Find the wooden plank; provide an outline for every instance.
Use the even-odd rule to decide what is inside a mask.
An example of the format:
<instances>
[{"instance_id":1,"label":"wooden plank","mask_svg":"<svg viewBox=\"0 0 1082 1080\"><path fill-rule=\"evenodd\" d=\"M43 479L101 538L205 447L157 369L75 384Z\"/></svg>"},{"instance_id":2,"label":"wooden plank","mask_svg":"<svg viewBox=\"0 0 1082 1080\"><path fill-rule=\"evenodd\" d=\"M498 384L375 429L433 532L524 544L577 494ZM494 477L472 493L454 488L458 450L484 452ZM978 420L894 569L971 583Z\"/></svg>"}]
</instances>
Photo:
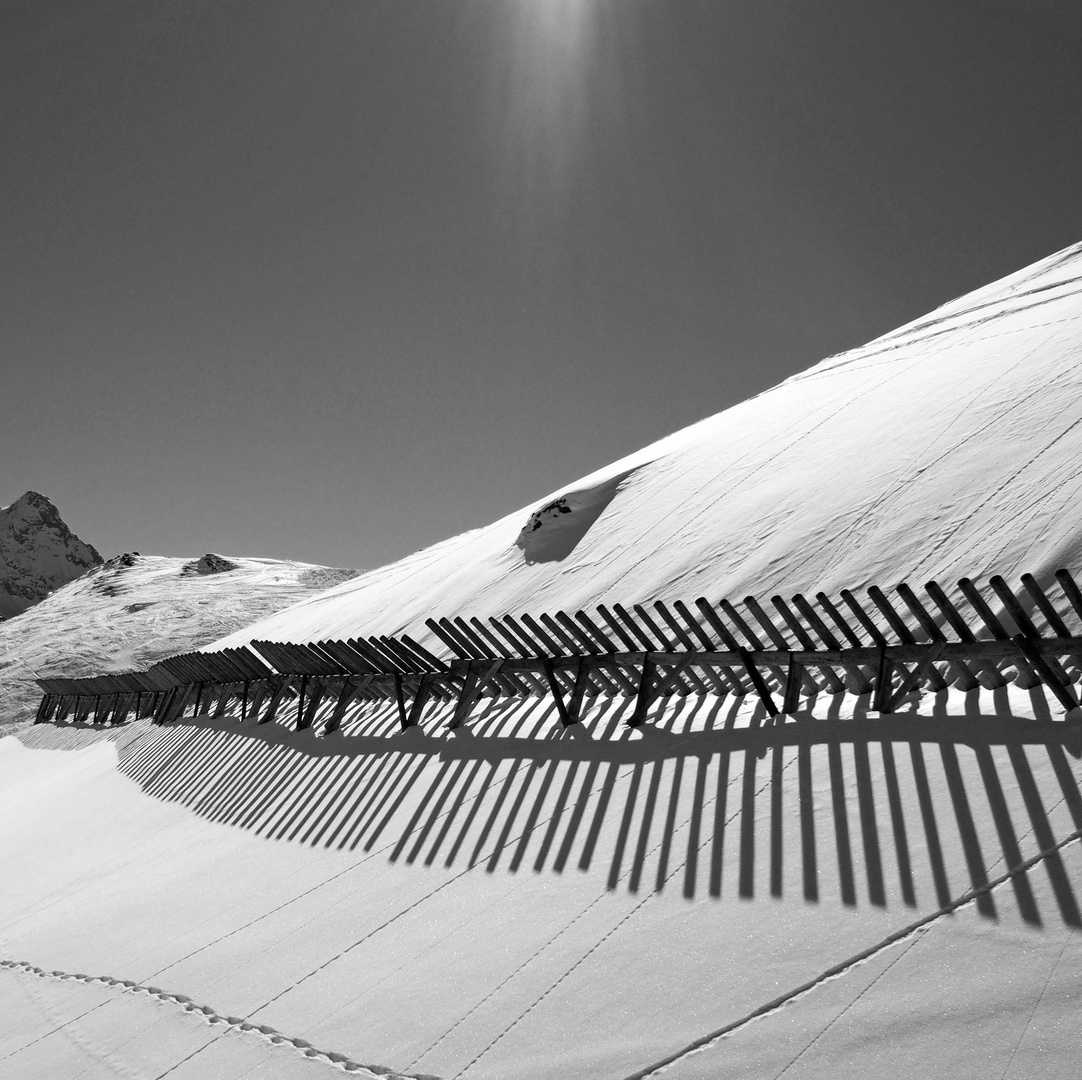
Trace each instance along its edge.
<instances>
[{"instance_id":1,"label":"wooden plank","mask_svg":"<svg viewBox=\"0 0 1082 1080\"><path fill-rule=\"evenodd\" d=\"M319 707L326 693L326 685L323 677L313 677L309 689L309 698L303 720L303 727L299 727L298 730L306 730L312 728Z\"/></svg>"},{"instance_id":2,"label":"wooden plank","mask_svg":"<svg viewBox=\"0 0 1082 1080\"><path fill-rule=\"evenodd\" d=\"M577 611L574 618L581 624L586 632L591 633L603 650L603 655L611 655L617 653L617 646L589 617L584 611ZM637 689L637 685L633 678L623 671L619 665L613 663L605 665L603 669L609 678L619 683L624 692L634 694Z\"/></svg>"},{"instance_id":3,"label":"wooden plank","mask_svg":"<svg viewBox=\"0 0 1082 1080\"><path fill-rule=\"evenodd\" d=\"M1004 641L1010 640L1010 635L984 599L973 582L967 578L961 578L958 583L959 588L995 640ZM1026 689L1039 685L1041 681L1023 653L1019 654L1015 663L1016 671L1015 683L1021 688Z\"/></svg>"},{"instance_id":4,"label":"wooden plank","mask_svg":"<svg viewBox=\"0 0 1082 1080\"><path fill-rule=\"evenodd\" d=\"M753 595L748 595L743 600L743 604L766 634L768 639L779 651L788 651L793 647L781 629L775 624Z\"/></svg>"},{"instance_id":5,"label":"wooden plank","mask_svg":"<svg viewBox=\"0 0 1082 1080\"><path fill-rule=\"evenodd\" d=\"M472 659L472 652L464 648L457 636L449 632L441 623L431 618L425 620L425 624L450 650L455 657L463 659Z\"/></svg>"},{"instance_id":6,"label":"wooden plank","mask_svg":"<svg viewBox=\"0 0 1082 1080\"><path fill-rule=\"evenodd\" d=\"M923 587L963 643L973 643L977 640L969 625L938 583L930 580ZM1007 680L995 664L977 659L974 662L984 678L982 685L993 689L1007 684Z\"/></svg>"},{"instance_id":7,"label":"wooden plank","mask_svg":"<svg viewBox=\"0 0 1082 1080\"><path fill-rule=\"evenodd\" d=\"M401 673L395 672L393 675L394 696L399 717L400 729L403 730L408 726L408 718L404 696L403 678Z\"/></svg>"},{"instance_id":8,"label":"wooden plank","mask_svg":"<svg viewBox=\"0 0 1082 1080\"><path fill-rule=\"evenodd\" d=\"M691 653L697 652L696 645L685 630L668 610L662 601L656 601L654 607L677 640L680 645ZM691 684L693 690L698 693L708 693L711 691L690 665L685 667L683 675Z\"/></svg>"},{"instance_id":9,"label":"wooden plank","mask_svg":"<svg viewBox=\"0 0 1082 1080\"><path fill-rule=\"evenodd\" d=\"M504 615L500 621L502 625L522 643L524 656L538 657L551 655L542 643L535 639L528 630L523 628L511 615Z\"/></svg>"},{"instance_id":10,"label":"wooden plank","mask_svg":"<svg viewBox=\"0 0 1082 1080\"><path fill-rule=\"evenodd\" d=\"M559 639L571 655L581 655L584 650L582 644L550 616L544 613L539 617L551 633ZM619 687L605 674L595 668L588 668L584 677L588 679L592 678L600 691L607 694L614 694L619 692ZM593 654L598 654L601 650L590 641L591 648L584 651Z\"/></svg>"},{"instance_id":11,"label":"wooden plank","mask_svg":"<svg viewBox=\"0 0 1082 1080\"><path fill-rule=\"evenodd\" d=\"M598 655L610 651L604 643L600 641L582 625L575 621L565 611L559 610L555 613L554 619L565 631L572 640L578 642L580 647L573 651L581 653L587 653Z\"/></svg>"},{"instance_id":12,"label":"wooden plank","mask_svg":"<svg viewBox=\"0 0 1082 1080\"><path fill-rule=\"evenodd\" d=\"M358 677L352 676L344 680L332 715L323 729L322 734L325 736L341 730L342 722L350 704L358 697L360 693L375 677L371 674Z\"/></svg>"},{"instance_id":13,"label":"wooden plank","mask_svg":"<svg viewBox=\"0 0 1082 1080\"><path fill-rule=\"evenodd\" d=\"M730 620L744 636L751 646L751 651L763 651L763 644L757 635L728 599L722 599L720 603L723 611ZM774 665L767 665L767 669L780 688L784 688L786 675L781 667ZM789 647L787 642L785 648L777 651L788 653ZM762 696L753 678L752 684L756 691ZM755 669L757 678L762 679L761 674ZM778 715L777 709L770 716ZM740 649L742 653L749 650Z\"/></svg>"},{"instance_id":14,"label":"wooden plank","mask_svg":"<svg viewBox=\"0 0 1082 1080\"><path fill-rule=\"evenodd\" d=\"M447 671L447 666L444 661L409 636L403 633L400 637L400 641L423 662L427 664L430 671Z\"/></svg>"},{"instance_id":15,"label":"wooden plank","mask_svg":"<svg viewBox=\"0 0 1082 1080\"><path fill-rule=\"evenodd\" d=\"M379 635L371 640L378 641L383 652L396 659L405 674L420 674L428 670L428 664L420 660L403 644L391 636L385 635Z\"/></svg>"},{"instance_id":16,"label":"wooden plank","mask_svg":"<svg viewBox=\"0 0 1082 1080\"><path fill-rule=\"evenodd\" d=\"M792 601L812 629L828 649L842 650L841 642L827 626L802 594L798 593L793 596ZM849 690L858 696L871 691L871 681L861 668L854 664L842 664L843 669L849 678Z\"/></svg>"},{"instance_id":17,"label":"wooden plank","mask_svg":"<svg viewBox=\"0 0 1082 1080\"><path fill-rule=\"evenodd\" d=\"M698 597L695 602L700 612L718 636L721 643L728 652L736 653L739 647L736 641L722 621L718 614L704 597ZM747 693L747 689L742 682L738 673L731 667L723 668L732 685L732 690L735 695L742 696Z\"/></svg>"},{"instance_id":18,"label":"wooden plank","mask_svg":"<svg viewBox=\"0 0 1082 1080\"><path fill-rule=\"evenodd\" d=\"M1049 687L1068 713L1077 708L1079 703L1072 687L1061 683L1055 671L1034 645L1033 641L1024 634L1018 634L1013 639L1020 651Z\"/></svg>"},{"instance_id":19,"label":"wooden plank","mask_svg":"<svg viewBox=\"0 0 1082 1080\"><path fill-rule=\"evenodd\" d=\"M565 728L576 722L571 717L563 698L562 689L558 681L551 660L545 655L541 660L544 672L562 724Z\"/></svg>"},{"instance_id":20,"label":"wooden plank","mask_svg":"<svg viewBox=\"0 0 1082 1080\"><path fill-rule=\"evenodd\" d=\"M763 677L757 668L753 658L748 650L740 649L739 651L744 667L755 690L763 704L768 716L776 717L779 713Z\"/></svg>"},{"instance_id":21,"label":"wooden plank","mask_svg":"<svg viewBox=\"0 0 1082 1080\"><path fill-rule=\"evenodd\" d=\"M795 616L782 596L776 594L770 600L788 626L800 645L807 651L815 651L817 646L806 629ZM824 663L817 666L826 684L826 689L832 693L845 693L847 688L844 682L831 667ZM809 678L813 692L817 692L820 688ZM791 664L787 674L787 680L791 672Z\"/></svg>"},{"instance_id":22,"label":"wooden plank","mask_svg":"<svg viewBox=\"0 0 1082 1080\"><path fill-rule=\"evenodd\" d=\"M472 617L469 621L473 630L475 639L486 644L491 656L503 656L510 659L515 655L503 642L476 617ZM531 672L512 673L506 670L501 675L513 685L515 693L527 696L534 693L544 693L544 687L540 680Z\"/></svg>"},{"instance_id":23,"label":"wooden plank","mask_svg":"<svg viewBox=\"0 0 1082 1080\"><path fill-rule=\"evenodd\" d=\"M608 609L603 604L599 604L596 610L609 628L615 634L627 651L633 652L638 650L638 646L634 639L630 637L624 627Z\"/></svg>"},{"instance_id":24,"label":"wooden plank","mask_svg":"<svg viewBox=\"0 0 1082 1080\"><path fill-rule=\"evenodd\" d=\"M461 637L475 650L477 658L491 660L499 656L506 656L506 651L500 648L494 650L492 645L482 637L463 619L456 617L453 622ZM503 671L494 681L507 693L512 696L525 696L530 694L530 687L509 671Z\"/></svg>"},{"instance_id":25,"label":"wooden plank","mask_svg":"<svg viewBox=\"0 0 1082 1080\"><path fill-rule=\"evenodd\" d=\"M329 654L333 655L346 672L353 674L362 674L373 673L377 670L371 661L350 647L346 641L340 640L323 641L323 647Z\"/></svg>"},{"instance_id":26,"label":"wooden plank","mask_svg":"<svg viewBox=\"0 0 1082 1080\"><path fill-rule=\"evenodd\" d=\"M885 645L879 647L879 656L871 706L872 711L883 713L889 713L893 697L891 688L894 666L892 661L888 658Z\"/></svg>"},{"instance_id":27,"label":"wooden plank","mask_svg":"<svg viewBox=\"0 0 1082 1080\"><path fill-rule=\"evenodd\" d=\"M922 678L927 678L932 666L940 657L946 645L946 639L942 638L930 644L927 654L912 670L905 674L899 688L890 698L886 711L892 714L901 702L912 690L916 689Z\"/></svg>"},{"instance_id":28,"label":"wooden plank","mask_svg":"<svg viewBox=\"0 0 1082 1080\"><path fill-rule=\"evenodd\" d=\"M791 715L798 711L800 691L802 682L802 664L791 652L781 710L783 714Z\"/></svg>"},{"instance_id":29,"label":"wooden plank","mask_svg":"<svg viewBox=\"0 0 1082 1080\"><path fill-rule=\"evenodd\" d=\"M273 721L291 681L290 677L284 675L279 677L272 693L266 709L264 715L257 720L257 724L261 725Z\"/></svg>"},{"instance_id":30,"label":"wooden plank","mask_svg":"<svg viewBox=\"0 0 1082 1080\"><path fill-rule=\"evenodd\" d=\"M655 605L662 616L690 651L698 651L696 641L709 651L713 651L713 643L703 628L691 614L681 600L676 600L673 605L686 624L686 631L660 600ZM704 665L700 669L717 694L725 695L731 691L733 683L731 669ZM696 640L689 637L689 632Z\"/></svg>"},{"instance_id":31,"label":"wooden plank","mask_svg":"<svg viewBox=\"0 0 1082 1080\"><path fill-rule=\"evenodd\" d=\"M690 634L698 641L700 647L707 651L714 651L715 645L703 626L694 616L682 600L675 600L672 605L684 621Z\"/></svg>"},{"instance_id":32,"label":"wooden plank","mask_svg":"<svg viewBox=\"0 0 1082 1080\"><path fill-rule=\"evenodd\" d=\"M382 675L390 674L398 666L391 666L380 652L376 651L362 636L346 640L345 644L364 661L370 671Z\"/></svg>"},{"instance_id":33,"label":"wooden plank","mask_svg":"<svg viewBox=\"0 0 1082 1080\"><path fill-rule=\"evenodd\" d=\"M453 715L447 727L451 729L459 728L469 710L488 682L502 667L504 660L500 658L486 665L485 661L471 660L468 665L466 681Z\"/></svg>"},{"instance_id":34,"label":"wooden plank","mask_svg":"<svg viewBox=\"0 0 1082 1080\"><path fill-rule=\"evenodd\" d=\"M989 580L989 584L1002 603L1006 611L1016 624L1017 632L1030 639L1039 639L1041 635L1022 605L1001 575L994 575Z\"/></svg>"},{"instance_id":35,"label":"wooden plank","mask_svg":"<svg viewBox=\"0 0 1082 1080\"><path fill-rule=\"evenodd\" d=\"M625 625L642 648L648 651L656 651L658 647L657 643L651 640L635 620L619 603L613 604L613 610L617 616Z\"/></svg>"},{"instance_id":36,"label":"wooden plank","mask_svg":"<svg viewBox=\"0 0 1082 1080\"><path fill-rule=\"evenodd\" d=\"M523 623L534 637L540 644L540 654L555 656L565 655L564 649L551 638L548 634L528 613L524 613L521 618Z\"/></svg>"},{"instance_id":37,"label":"wooden plank","mask_svg":"<svg viewBox=\"0 0 1082 1080\"><path fill-rule=\"evenodd\" d=\"M1062 568L1055 572L1056 579L1079 620L1082 620L1082 594L1068 569Z\"/></svg>"},{"instance_id":38,"label":"wooden plank","mask_svg":"<svg viewBox=\"0 0 1082 1080\"><path fill-rule=\"evenodd\" d=\"M627 721L627 725L634 728L641 726L644 721L652 699L652 688L655 666L652 654L648 651L644 656L640 675L635 707L631 716Z\"/></svg>"},{"instance_id":39,"label":"wooden plank","mask_svg":"<svg viewBox=\"0 0 1082 1080\"><path fill-rule=\"evenodd\" d=\"M907 607L933 642L939 641L947 642L946 636L920 600L906 582L896 585L896 590ZM980 684L974 673L964 661L951 660L948 664L955 676L955 683L963 692L978 688Z\"/></svg>"},{"instance_id":40,"label":"wooden plank","mask_svg":"<svg viewBox=\"0 0 1082 1080\"><path fill-rule=\"evenodd\" d=\"M296 726L295 730L301 730L303 726L303 713L305 702L305 697L309 676L307 675L302 675L300 681L297 704Z\"/></svg>"},{"instance_id":41,"label":"wooden plank","mask_svg":"<svg viewBox=\"0 0 1082 1080\"><path fill-rule=\"evenodd\" d=\"M640 622L644 624L649 634L661 644L662 650L667 651L674 651L673 645L645 608L641 605L635 604L633 609ZM706 692L706 687L691 671L685 670L684 674L690 684L690 690L701 693ZM689 688L683 680L677 680L681 693L687 693Z\"/></svg>"},{"instance_id":42,"label":"wooden plank","mask_svg":"<svg viewBox=\"0 0 1082 1080\"><path fill-rule=\"evenodd\" d=\"M737 653L741 647L733 635L724 623L719 615L705 597L700 597L694 602L712 628L719 637L721 643L727 651Z\"/></svg>"},{"instance_id":43,"label":"wooden plank","mask_svg":"<svg viewBox=\"0 0 1082 1080\"><path fill-rule=\"evenodd\" d=\"M425 673L420 679L417 691L411 704L410 709L403 728L419 726L425 704L429 698L435 678L433 674Z\"/></svg>"},{"instance_id":44,"label":"wooden plank","mask_svg":"<svg viewBox=\"0 0 1082 1080\"><path fill-rule=\"evenodd\" d=\"M500 640L503 644L506 655L510 657L526 657L531 655L531 651L514 635L512 631L495 617L489 617L490 629L491 636Z\"/></svg>"},{"instance_id":45,"label":"wooden plank","mask_svg":"<svg viewBox=\"0 0 1082 1080\"><path fill-rule=\"evenodd\" d=\"M762 651L763 643L746 622L731 602L726 599L721 599L720 605L724 613L744 637L752 651ZM788 650L787 644L783 652Z\"/></svg>"},{"instance_id":46,"label":"wooden plank","mask_svg":"<svg viewBox=\"0 0 1082 1080\"><path fill-rule=\"evenodd\" d=\"M1028 573L1023 573L1020 580L1037 607L1041 612L1049 627L1056 636L1063 637L1070 637L1071 635L1066 625L1033 575Z\"/></svg>"},{"instance_id":47,"label":"wooden plank","mask_svg":"<svg viewBox=\"0 0 1082 1080\"><path fill-rule=\"evenodd\" d=\"M680 645L689 652L697 651L696 644L689 635L688 631L683 627L679 623L662 601L656 601L654 606L658 613L666 624Z\"/></svg>"},{"instance_id":48,"label":"wooden plank","mask_svg":"<svg viewBox=\"0 0 1082 1080\"><path fill-rule=\"evenodd\" d=\"M534 657L539 655L539 647L520 628L518 633L506 617L502 619L491 616L490 621L493 625L503 636L517 655L524 657Z\"/></svg>"},{"instance_id":49,"label":"wooden plank","mask_svg":"<svg viewBox=\"0 0 1082 1080\"><path fill-rule=\"evenodd\" d=\"M589 680L589 669L586 660L580 658L577 665L574 685L567 711L572 723L580 723L582 706L585 693Z\"/></svg>"},{"instance_id":50,"label":"wooden plank","mask_svg":"<svg viewBox=\"0 0 1082 1080\"><path fill-rule=\"evenodd\" d=\"M1021 575L1021 582L1038 608L1042 613L1049 627L1056 636L1063 638L1069 638L1071 634L1066 624L1054 607L1046 594L1032 574L1025 573ZM1067 654L1070 661L1082 669L1082 654Z\"/></svg>"},{"instance_id":51,"label":"wooden plank","mask_svg":"<svg viewBox=\"0 0 1082 1080\"><path fill-rule=\"evenodd\" d=\"M889 600L878 586L870 585L867 591L869 596L884 617L902 644L917 644L915 636ZM927 670L927 677L930 687L936 691L946 689L947 683L933 667Z\"/></svg>"},{"instance_id":52,"label":"wooden plank","mask_svg":"<svg viewBox=\"0 0 1082 1080\"><path fill-rule=\"evenodd\" d=\"M840 595L843 601L862 628L869 637L874 646L883 647L887 645L887 640L850 590L842 588Z\"/></svg>"},{"instance_id":53,"label":"wooden plank","mask_svg":"<svg viewBox=\"0 0 1082 1080\"><path fill-rule=\"evenodd\" d=\"M1020 633L1028 639L1035 640L1042 636L1007 583L999 574L990 579L989 583L1014 621ZM1052 672L1056 680L1061 684L1070 684L1070 678L1055 657L1050 657L1042 661ZM1044 674L1041 669L1032 664L1037 675Z\"/></svg>"},{"instance_id":54,"label":"wooden plank","mask_svg":"<svg viewBox=\"0 0 1082 1080\"><path fill-rule=\"evenodd\" d=\"M899 642L906 644L917 644L916 639L911 630L898 613L889 600L878 586L870 585L867 590L868 595L883 616Z\"/></svg>"}]
</instances>

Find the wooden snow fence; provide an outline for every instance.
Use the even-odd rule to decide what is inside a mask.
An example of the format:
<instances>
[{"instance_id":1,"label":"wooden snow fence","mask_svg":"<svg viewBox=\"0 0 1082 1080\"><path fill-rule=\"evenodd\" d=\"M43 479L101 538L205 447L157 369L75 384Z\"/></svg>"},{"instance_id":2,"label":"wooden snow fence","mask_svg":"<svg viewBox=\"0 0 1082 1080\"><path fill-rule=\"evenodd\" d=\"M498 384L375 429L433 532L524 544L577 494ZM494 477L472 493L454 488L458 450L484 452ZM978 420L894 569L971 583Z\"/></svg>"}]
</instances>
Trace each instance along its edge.
<instances>
[{"instance_id":1,"label":"wooden snow fence","mask_svg":"<svg viewBox=\"0 0 1082 1080\"><path fill-rule=\"evenodd\" d=\"M863 599L846 589L834 600L823 594L770 597L769 606L748 595L740 607L726 600L600 606L593 613L428 619L425 624L449 652L440 658L406 634L298 644L255 640L246 648L172 656L147 670L77 679L43 678L37 722L67 719L120 723L132 712L166 723L201 708L219 717L235 708L241 719L261 724L292 715L297 730L314 727L320 709L323 735L340 729L350 709L371 701L394 701L402 730L417 725L430 701L453 701L448 727L460 727L479 698L552 697L563 726L578 723L587 695L624 695L636 701L626 723L641 726L653 702L673 694L755 695L769 717L799 712L801 699L821 694L871 695L870 710L890 714L915 690L996 688L1013 680L1021 689L1046 685L1068 714L1080 705L1074 684L1082 680L1082 639L1056 610L1070 611L1082 628L1082 593L1067 569L1054 574L1061 597L1050 597L1031 574L1021 575L1021 590L1014 592L1000 576L992 577L984 594L969 578L957 582L962 603L955 603L935 581L925 584L923 597L903 582L889 595L872 585Z\"/></svg>"}]
</instances>

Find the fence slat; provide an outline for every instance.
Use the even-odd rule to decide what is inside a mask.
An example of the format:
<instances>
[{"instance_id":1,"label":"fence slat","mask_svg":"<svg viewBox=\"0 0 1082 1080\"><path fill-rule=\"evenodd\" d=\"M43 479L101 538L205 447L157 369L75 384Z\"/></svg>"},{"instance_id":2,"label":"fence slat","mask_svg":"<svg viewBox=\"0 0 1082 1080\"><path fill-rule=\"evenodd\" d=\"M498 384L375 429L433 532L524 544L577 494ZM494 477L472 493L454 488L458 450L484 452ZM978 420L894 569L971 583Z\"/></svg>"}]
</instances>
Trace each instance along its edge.
<instances>
[{"instance_id":1,"label":"fence slat","mask_svg":"<svg viewBox=\"0 0 1082 1080\"><path fill-rule=\"evenodd\" d=\"M780 595L775 595L770 600L781 615L803 649L814 652L816 648L814 641ZM845 683L830 666L821 664L816 667L826 684L829 693L844 693L846 689ZM821 689L808 672L814 693Z\"/></svg>"},{"instance_id":2,"label":"fence slat","mask_svg":"<svg viewBox=\"0 0 1082 1080\"><path fill-rule=\"evenodd\" d=\"M958 581L958 587L995 640L1005 641L1010 639L1010 635L988 605L973 582L967 578L963 578ZM1016 675L1015 682L1020 688L1028 689L1039 685L1041 681L1023 653L1016 661Z\"/></svg>"},{"instance_id":3,"label":"fence slat","mask_svg":"<svg viewBox=\"0 0 1082 1080\"><path fill-rule=\"evenodd\" d=\"M933 642L939 641L947 642L946 636L908 584L902 582L895 587L898 594ZM964 661L949 661L949 666L955 675L956 685L965 692L979 687L980 685L974 673Z\"/></svg>"},{"instance_id":4,"label":"fence slat","mask_svg":"<svg viewBox=\"0 0 1082 1080\"><path fill-rule=\"evenodd\" d=\"M988 582L1014 621L1020 633L1028 639L1035 640L1040 638L1040 633L1013 592L1001 576L995 575ZM1056 658L1050 657L1043 661L1061 685L1069 683L1070 679ZM1034 665L1031 664L1038 675L1042 674L1042 669Z\"/></svg>"}]
</instances>

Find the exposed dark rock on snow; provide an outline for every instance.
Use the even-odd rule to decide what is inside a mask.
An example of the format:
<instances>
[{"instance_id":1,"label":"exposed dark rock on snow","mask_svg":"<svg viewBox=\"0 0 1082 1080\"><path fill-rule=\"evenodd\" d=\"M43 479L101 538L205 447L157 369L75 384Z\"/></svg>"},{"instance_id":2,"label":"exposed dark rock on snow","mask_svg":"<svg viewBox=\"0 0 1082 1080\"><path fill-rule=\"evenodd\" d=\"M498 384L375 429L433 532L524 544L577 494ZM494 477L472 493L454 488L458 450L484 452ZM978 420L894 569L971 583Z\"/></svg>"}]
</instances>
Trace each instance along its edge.
<instances>
[{"instance_id":1,"label":"exposed dark rock on snow","mask_svg":"<svg viewBox=\"0 0 1082 1080\"><path fill-rule=\"evenodd\" d=\"M185 564L181 572L181 576L204 575L222 573L238 569L238 564L214 553L207 553L199 559Z\"/></svg>"},{"instance_id":2,"label":"exposed dark rock on snow","mask_svg":"<svg viewBox=\"0 0 1082 1080\"><path fill-rule=\"evenodd\" d=\"M74 534L60 516L54 504L40 492L28 491L12 504L0 509L0 617L9 618L20 613L43 599L54 590L80 577L92 568L101 565L102 559L97 551Z\"/></svg>"},{"instance_id":3,"label":"exposed dark rock on snow","mask_svg":"<svg viewBox=\"0 0 1082 1080\"><path fill-rule=\"evenodd\" d=\"M523 553L527 563L562 561L570 554L612 501L625 482L636 469L632 469L620 473L596 486L569 492L548 502L532 513L516 539L515 544Z\"/></svg>"}]
</instances>

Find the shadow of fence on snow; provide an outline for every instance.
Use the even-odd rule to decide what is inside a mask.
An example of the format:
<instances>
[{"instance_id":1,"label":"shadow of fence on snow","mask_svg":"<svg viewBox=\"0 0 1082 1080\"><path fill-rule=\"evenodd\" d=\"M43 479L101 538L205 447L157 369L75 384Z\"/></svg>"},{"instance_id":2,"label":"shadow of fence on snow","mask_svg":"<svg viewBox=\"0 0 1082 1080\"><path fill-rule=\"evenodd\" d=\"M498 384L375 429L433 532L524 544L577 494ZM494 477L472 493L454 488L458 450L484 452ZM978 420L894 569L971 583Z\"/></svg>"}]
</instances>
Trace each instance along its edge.
<instances>
[{"instance_id":1,"label":"shadow of fence on snow","mask_svg":"<svg viewBox=\"0 0 1082 1080\"><path fill-rule=\"evenodd\" d=\"M617 738L633 700L596 701L591 723L561 730L550 702L493 702L466 729L436 737L414 729L394 736L394 710L375 711L358 733L320 738L271 724L256 727L204 716L117 742L123 771L153 797L173 801L208 819L272 839L337 849L382 852L395 864L518 873L599 872L607 889L678 890L685 898L726 897L877 906L944 906L969 889L978 889L1082 827L1082 794L1071 759L1082 755L1082 728L1052 720L1040 690L1032 691L1036 721L1011 717L1005 689L969 693L965 716L946 716L943 695L921 699L922 711L841 719L834 713L776 723L757 712L748 726L734 726L739 703L689 696L634 738ZM1070 926L1082 925L1075 883L1058 851L1042 859L1057 911L1042 911L1029 874L1016 874L1000 889L978 893L975 903L982 915L993 919L1010 896L1023 920L1035 926L1052 917ZM23 738L30 746L46 735L40 728Z\"/></svg>"}]
</instances>

